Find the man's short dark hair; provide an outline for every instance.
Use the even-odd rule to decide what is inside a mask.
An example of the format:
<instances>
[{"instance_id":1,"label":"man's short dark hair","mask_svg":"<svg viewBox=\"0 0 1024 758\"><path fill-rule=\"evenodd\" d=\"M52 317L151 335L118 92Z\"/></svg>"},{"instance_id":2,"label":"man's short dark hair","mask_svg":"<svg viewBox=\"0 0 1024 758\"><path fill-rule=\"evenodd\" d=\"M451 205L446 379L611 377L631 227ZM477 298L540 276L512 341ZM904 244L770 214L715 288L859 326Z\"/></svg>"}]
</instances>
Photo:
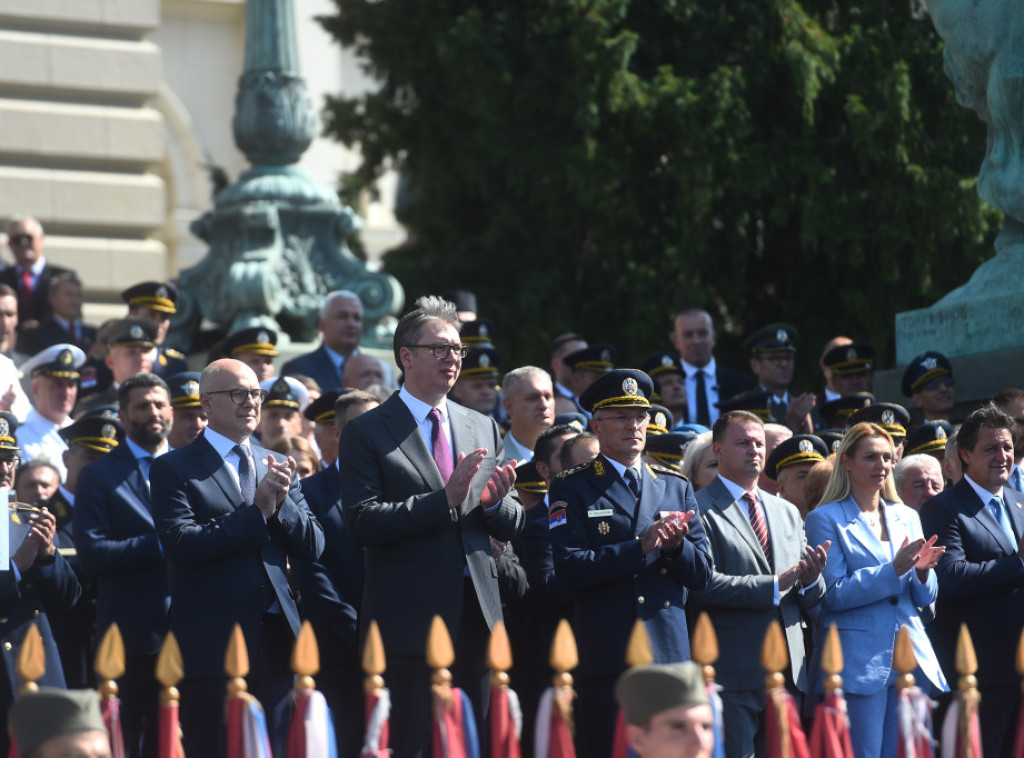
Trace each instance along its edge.
<instances>
[{"instance_id":1,"label":"man's short dark hair","mask_svg":"<svg viewBox=\"0 0 1024 758\"><path fill-rule=\"evenodd\" d=\"M584 337L580 334L575 332L568 332L555 337L552 343L550 352L553 354L557 352L562 346L570 342L579 341L586 341Z\"/></svg>"},{"instance_id":2,"label":"man's short dark hair","mask_svg":"<svg viewBox=\"0 0 1024 758\"><path fill-rule=\"evenodd\" d=\"M1024 402L1024 389L1014 388L1004 388L995 393L990 402L1004 412L1007 412L1010 405L1017 403Z\"/></svg>"},{"instance_id":3,"label":"man's short dark hair","mask_svg":"<svg viewBox=\"0 0 1024 758\"><path fill-rule=\"evenodd\" d=\"M50 293L56 292L61 284L70 282L76 285L80 288L83 286L81 280L75 272L71 271L63 271L49 278L47 286Z\"/></svg>"},{"instance_id":4,"label":"man's short dark hair","mask_svg":"<svg viewBox=\"0 0 1024 758\"><path fill-rule=\"evenodd\" d=\"M56 463L47 456L38 456L22 463L18 468L15 475L15 488L20 477L38 468L49 468L55 472L59 482L63 482L63 478Z\"/></svg>"},{"instance_id":5,"label":"man's short dark hair","mask_svg":"<svg viewBox=\"0 0 1024 758\"><path fill-rule=\"evenodd\" d=\"M583 431L570 438L566 439L559 454L561 467L564 471L572 465L572 451L576 445L589 440L599 441L597 436L591 432L587 431Z\"/></svg>"},{"instance_id":6,"label":"man's short dark hair","mask_svg":"<svg viewBox=\"0 0 1024 758\"><path fill-rule=\"evenodd\" d=\"M403 316L399 321L394 334L393 347L397 366L402 367L400 349L417 343L420 331L425 324L430 321L440 321L453 327L457 332L461 332L461 323L458 318L458 313L454 304L438 296L430 295L419 298L416 302L416 308Z\"/></svg>"},{"instance_id":7,"label":"man's short dark hair","mask_svg":"<svg viewBox=\"0 0 1024 758\"><path fill-rule=\"evenodd\" d=\"M0 297L13 297L17 300L18 294L14 288L4 283L0 283Z\"/></svg>"},{"instance_id":8,"label":"man's short dark hair","mask_svg":"<svg viewBox=\"0 0 1024 758\"><path fill-rule=\"evenodd\" d=\"M119 409L124 410L128 407L130 393L134 389L141 388L150 389L156 387L163 388L170 397L170 392L168 386L164 380L157 375L150 372L142 372L129 378L118 387L118 401Z\"/></svg>"},{"instance_id":9,"label":"man's short dark hair","mask_svg":"<svg viewBox=\"0 0 1024 758\"><path fill-rule=\"evenodd\" d=\"M552 454L555 448L554 440L561 436L568 436L573 437L580 433L580 430L569 424L562 424L546 428L540 433L534 446L534 460L538 460L550 466Z\"/></svg>"},{"instance_id":10,"label":"man's short dark hair","mask_svg":"<svg viewBox=\"0 0 1024 758\"><path fill-rule=\"evenodd\" d=\"M981 429L1007 429L1010 433L1015 438L1017 429L1014 419L994 404L990 403L975 410L964 420L957 433L957 442L960 455L965 450L972 452L977 444Z\"/></svg>"},{"instance_id":11,"label":"man's short dark hair","mask_svg":"<svg viewBox=\"0 0 1024 758\"><path fill-rule=\"evenodd\" d=\"M335 403L335 425L340 429L344 424L339 425L351 407L356 404L369 403L379 404L380 401L378 397L368 392L360 390L356 390L340 395Z\"/></svg>"},{"instance_id":12,"label":"man's short dark hair","mask_svg":"<svg viewBox=\"0 0 1024 758\"><path fill-rule=\"evenodd\" d=\"M720 415L716 420L712 428L712 443L721 443L724 438L727 431L727 427L734 421L740 421L743 423L755 423L763 427L765 422L755 414L744 410L732 410Z\"/></svg>"}]
</instances>

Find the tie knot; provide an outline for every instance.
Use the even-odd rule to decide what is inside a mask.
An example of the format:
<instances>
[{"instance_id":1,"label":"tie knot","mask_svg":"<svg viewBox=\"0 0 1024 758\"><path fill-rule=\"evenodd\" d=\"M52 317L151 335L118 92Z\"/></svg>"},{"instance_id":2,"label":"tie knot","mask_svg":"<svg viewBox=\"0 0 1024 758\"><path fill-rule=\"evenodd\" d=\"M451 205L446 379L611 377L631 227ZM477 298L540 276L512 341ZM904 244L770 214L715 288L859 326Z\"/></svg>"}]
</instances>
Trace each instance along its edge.
<instances>
[{"instance_id":1,"label":"tie knot","mask_svg":"<svg viewBox=\"0 0 1024 758\"><path fill-rule=\"evenodd\" d=\"M754 504L758 503L758 499L752 492L748 492L743 495L743 498L750 504Z\"/></svg>"},{"instance_id":2,"label":"tie knot","mask_svg":"<svg viewBox=\"0 0 1024 758\"><path fill-rule=\"evenodd\" d=\"M240 458L244 460L248 460L251 454L250 449L246 446L241 444L237 444L234 449L236 453Z\"/></svg>"},{"instance_id":3,"label":"tie knot","mask_svg":"<svg viewBox=\"0 0 1024 758\"><path fill-rule=\"evenodd\" d=\"M440 410L437 408L432 408L428 414L430 419L435 423L440 424L442 421L442 416Z\"/></svg>"}]
</instances>

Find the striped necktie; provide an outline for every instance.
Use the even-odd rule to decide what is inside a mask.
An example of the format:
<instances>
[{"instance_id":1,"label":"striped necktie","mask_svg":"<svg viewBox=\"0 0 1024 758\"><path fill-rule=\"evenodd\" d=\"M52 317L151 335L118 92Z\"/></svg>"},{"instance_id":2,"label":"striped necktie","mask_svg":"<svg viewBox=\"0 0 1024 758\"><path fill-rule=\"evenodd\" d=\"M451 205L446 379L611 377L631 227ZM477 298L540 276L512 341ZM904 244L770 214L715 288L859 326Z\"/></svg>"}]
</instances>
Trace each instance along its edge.
<instances>
[{"instance_id":1,"label":"striped necktie","mask_svg":"<svg viewBox=\"0 0 1024 758\"><path fill-rule=\"evenodd\" d=\"M772 554L766 522L762 508L758 500L750 493L745 493L742 499L746 500L748 508L748 515L755 534L770 567L772 564Z\"/></svg>"}]
</instances>

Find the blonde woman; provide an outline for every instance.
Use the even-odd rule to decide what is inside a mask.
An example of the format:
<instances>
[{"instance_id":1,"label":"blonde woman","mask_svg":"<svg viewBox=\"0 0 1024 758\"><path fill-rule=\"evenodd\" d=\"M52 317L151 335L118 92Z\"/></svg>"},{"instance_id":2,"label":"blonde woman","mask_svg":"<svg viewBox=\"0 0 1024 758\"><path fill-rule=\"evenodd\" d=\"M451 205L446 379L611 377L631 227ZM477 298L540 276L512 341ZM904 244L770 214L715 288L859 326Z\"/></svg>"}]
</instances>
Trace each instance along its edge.
<instances>
[{"instance_id":1,"label":"blonde woman","mask_svg":"<svg viewBox=\"0 0 1024 758\"><path fill-rule=\"evenodd\" d=\"M826 590L820 622L822 630L834 623L838 627L844 658L843 677L855 753L860 758L896 756L898 732L893 648L900 627L907 624L918 663L915 678L924 691L934 694L949 689L917 611L934 602L938 589L934 568L946 548L935 545L935 537L925 540L917 512L898 502L892 477L895 455L892 437L876 424L860 423L848 430L837 452L835 466L819 507L809 513L805 524L809 544L832 542L824 572Z\"/></svg>"},{"instance_id":2,"label":"blonde woman","mask_svg":"<svg viewBox=\"0 0 1024 758\"><path fill-rule=\"evenodd\" d=\"M712 449L712 435L711 430L701 434L690 442L686 447L681 465L681 472L690 482L695 492L711 483L718 476L718 463Z\"/></svg>"}]
</instances>

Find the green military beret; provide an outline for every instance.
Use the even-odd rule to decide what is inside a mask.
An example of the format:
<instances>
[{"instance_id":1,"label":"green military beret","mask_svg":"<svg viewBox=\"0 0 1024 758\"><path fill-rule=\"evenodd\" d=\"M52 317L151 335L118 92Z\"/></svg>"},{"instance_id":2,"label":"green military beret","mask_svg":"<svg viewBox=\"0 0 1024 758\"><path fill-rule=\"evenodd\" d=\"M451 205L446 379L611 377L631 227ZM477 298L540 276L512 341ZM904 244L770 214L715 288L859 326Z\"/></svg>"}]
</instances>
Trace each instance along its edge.
<instances>
[{"instance_id":1,"label":"green military beret","mask_svg":"<svg viewBox=\"0 0 1024 758\"><path fill-rule=\"evenodd\" d=\"M629 669L620 676L615 686L615 695L627 724L641 725L646 723L656 714L680 706L709 704L709 699L701 668L698 664L689 661L675 664L652 664Z\"/></svg>"},{"instance_id":2,"label":"green military beret","mask_svg":"<svg viewBox=\"0 0 1024 758\"><path fill-rule=\"evenodd\" d=\"M64 690L55 688L43 687L36 691L24 692L9 709L8 720L10 732L17 744L19 756L24 756L45 741L56 736L91 731L107 732L102 718L98 693L93 690Z\"/></svg>"}]
</instances>

